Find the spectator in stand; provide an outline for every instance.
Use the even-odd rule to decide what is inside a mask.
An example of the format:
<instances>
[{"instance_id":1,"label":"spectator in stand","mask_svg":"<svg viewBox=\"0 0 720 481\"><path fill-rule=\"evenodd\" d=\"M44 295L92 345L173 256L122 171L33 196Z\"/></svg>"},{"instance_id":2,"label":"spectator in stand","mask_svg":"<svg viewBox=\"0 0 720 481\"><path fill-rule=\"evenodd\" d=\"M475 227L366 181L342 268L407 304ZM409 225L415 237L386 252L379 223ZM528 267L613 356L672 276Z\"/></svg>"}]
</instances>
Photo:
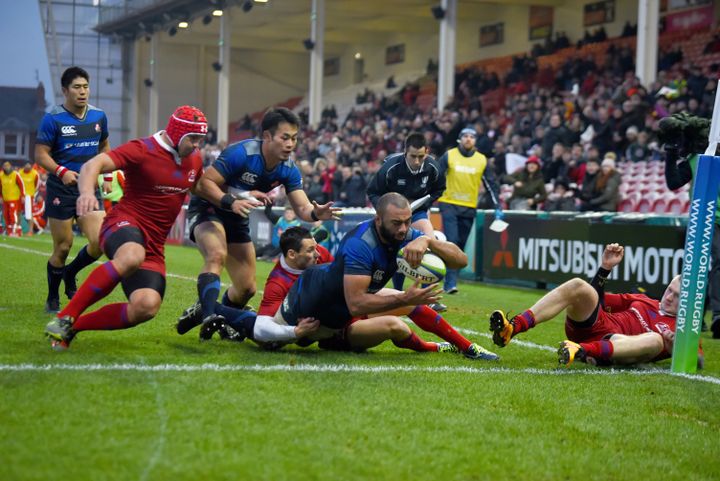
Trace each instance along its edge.
<instances>
[{"instance_id":1,"label":"spectator in stand","mask_svg":"<svg viewBox=\"0 0 720 481\"><path fill-rule=\"evenodd\" d=\"M555 183L553 192L549 193L544 205L544 210L549 212L562 211L577 211L576 199L574 193L574 191L569 188L569 184L564 180L560 180Z\"/></svg>"},{"instance_id":2,"label":"spectator in stand","mask_svg":"<svg viewBox=\"0 0 720 481\"><path fill-rule=\"evenodd\" d=\"M564 145L559 142L554 144L551 152L550 161L546 162L542 167L542 172L545 183L553 183L557 180L562 179L566 179L568 176L568 166L565 159L566 150Z\"/></svg>"},{"instance_id":3,"label":"spectator in stand","mask_svg":"<svg viewBox=\"0 0 720 481\"><path fill-rule=\"evenodd\" d=\"M619 186L621 182L621 175L615 168L615 155L611 152L607 153L600 166L600 170L595 177L589 199L582 205L581 210L588 211L607 211L612 212L616 211L619 201Z\"/></svg>"},{"instance_id":4,"label":"spectator in stand","mask_svg":"<svg viewBox=\"0 0 720 481\"><path fill-rule=\"evenodd\" d=\"M626 160L630 162L637 162L651 160L651 151L648 144L649 137L646 131L638 132L634 141L629 145L625 154ZM628 131L633 128L631 126Z\"/></svg>"},{"instance_id":5,"label":"spectator in stand","mask_svg":"<svg viewBox=\"0 0 720 481\"><path fill-rule=\"evenodd\" d=\"M550 121L549 128L545 130L541 145L543 148L542 158L547 159L551 159L553 156L553 148L558 142L562 145L569 145L569 133L567 129L563 124L561 114L555 113L550 116Z\"/></svg>"},{"instance_id":6,"label":"spectator in stand","mask_svg":"<svg viewBox=\"0 0 720 481\"><path fill-rule=\"evenodd\" d=\"M495 142L495 148L493 157L490 160L496 177L500 178L505 175L508 174L506 164L506 148L504 142L500 140Z\"/></svg>"},{"instance_id":7,"label":"spectator in stand","mask_svg":"<svg viewBox=\"0 0 720 481\"><path fill-rule=\"evenodd\" d=\"M340 169L341 175L341 185L338 191L339 193L336 204L337 207L367 207L366 197L367 183L359 164L354 164L352 167L348 166L344 166Z\"/></svg>"},{"instance_id":8,"label":"spectator in stand","mask_svg":"<svg viewBox=\"0 0 720 481\"><path fill-rule=\"evenodd\" d=\"M256 258L266 260L271 260L280 255L281 251L280 244L280 237L286 229L293 227L300 226L301 223L294 211L292 206L288 205L284 208L283 216L278 216L272 212L272 204L267 204L264 210L266 216L273 225L271 243L257 249L256 254Z\"/></svg>"},{"instance_id":9,"label":"spectator in stand","mask_svg":"<svg viewBox=\"0 0 720 481\"><path fill-rule=\"evenodd\" d=\"M547 196L544 179L540 170L541 166L540 159L533 155L528 158L524 169L514 174L507 175L502 179L504 183L513 185L513 192L509 204L511 210L537 210L537 206L545 200Z\"/></svg>"},{"instance_id":10,"label":"spectator in stand","mask_svg":"<svg viewBox=\"0 0 720 481\"><path fill-rule=\"evenodd\" d=\"M703 51L703 54L709 54L716 53L720 52L720 34L716 33L710 41L706 45Z\"/></svg>"},{"instance_id":11,"label":"spectator in stand","mask_svg":"<svg viewBox=\"0 0 720 481\"><path fill-rule=\"evenodd\" d=\"M327 202L325 193L323 191L323 182L321 178L321 174L314 170L311 174L303 177L303 189L311 202L315 201L319 204L323 204Z\"/></svg>"},{"instance_id":12,"label":"spectator in stand","mask_svg":"<svg viewBox=\"0 0 720 481\"><path fill-rule=\"evenodd\" d=\"M592 141L592 145L602 152L608 152L612 150L614 146L613 139L613 123L609 115L608 108L602 107L597 110L597 119L592 122L594 133Z\"/></svg>"}]
</instances>

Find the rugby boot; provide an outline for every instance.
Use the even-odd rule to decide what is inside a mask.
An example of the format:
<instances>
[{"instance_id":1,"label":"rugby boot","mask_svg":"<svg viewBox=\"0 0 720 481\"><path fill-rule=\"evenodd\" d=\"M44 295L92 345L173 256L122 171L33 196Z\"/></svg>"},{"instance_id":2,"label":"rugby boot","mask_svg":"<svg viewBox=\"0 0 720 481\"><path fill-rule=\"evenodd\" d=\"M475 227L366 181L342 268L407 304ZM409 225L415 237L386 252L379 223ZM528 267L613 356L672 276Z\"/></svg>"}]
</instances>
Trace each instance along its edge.
<instances>
[{"instance_id":1,"label":"rugby boot","mask_svg":"<svg viewBox=\"0 0 720 481\"><path fill-rule=\"evenodd\" d=\"M200 340L203 341L210 340L215 332L222 330L225 324L225 319L223 316L216 314L211 314L202 320L202 324L200 328L199 335Z\"/></svg>"},{"instance_id":2,"label":"rugby boot","mask_svg":"<svg viewBox=\"0 0 720 481\"><path fill-rule=\"evenodd\" d=\"M493 333L492 338L494 344L500 347L504 347L511 341L514 328L514 322L507 319L506 313L500 310L496 310L491 313L489 322L490 330Z\"/></svg>"},{"instance_id":3,"label":"rugby boot","mask_svg":"<svg viewBox=\"0 0 720 481\"><path fill-rule=\"evenodd\" d=\"M178 334L183 335L203 322L201 305L199 301L197 301L192 305L185 309L179 318L176 327Z\"/></svg>"},{"instance_id":4,"label":"rugby boot","mask_svg":"<svg viewBox=\"0 0 720 481\"><path fill-rule=\"evenodd\" d=\"M72 318L69 316L65 316L61 317L55 317L46 325L45 332L46 337L50 340L52 349L59 351L67 349L75 336L75 332L72 328Z\"/></svg>"},{"instance_id":5,"label":"rugby boot","mask_svg":"<svg viewBox=\"0 0 720 481\"><path fill-rule=\"evenodd\" d=\"M437 352L442 353L458 353L459 351L457 347L451 343L449 342L440 342L438 343L437 344Z\"/></svg>"},{"instance_id":6,"label":"rugby boot","mask_svg":"<svg viewBox=\"0 0 720 481\"><path fill-rule=\"evenodd\" d=\"M558 351L558 360L559 364L567 366L571 365L576 360L583 362L587 362L587 356L585 350L578 344L569 340L565 340L560 343Z\"/></svg>"},{"instance_id":7,"label":"rugby boot","mask_svg":"<svg viewBox=\"0 0 720 481\"><path fill-rule=\"evenodd\" d=\"M463 354L466 358L477 360L481 360L496 361L500 359L499 356L485 349L479 345L473 342Z\"/></svg>"}]
</instances>

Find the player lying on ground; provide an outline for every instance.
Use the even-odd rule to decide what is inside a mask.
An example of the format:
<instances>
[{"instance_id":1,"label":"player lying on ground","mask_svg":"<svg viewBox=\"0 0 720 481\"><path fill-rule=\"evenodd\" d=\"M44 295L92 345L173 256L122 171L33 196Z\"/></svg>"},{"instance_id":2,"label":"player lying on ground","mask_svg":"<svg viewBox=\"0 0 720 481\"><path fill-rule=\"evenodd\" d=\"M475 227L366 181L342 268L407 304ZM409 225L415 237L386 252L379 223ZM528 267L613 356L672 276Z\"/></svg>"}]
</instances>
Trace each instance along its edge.
<instances>
[{"instance_id":1,"label":"player lying on ground","mask_svg":"<svg viewBox=\"0 0 720 481\"><path fill-rule=\"evenodd\" d=\"M203 113L194 107L182 106L171 115L166 129L146 138L133 140L107 153L101 153L83 165L78 181L80 195L77 201L77 213L80 218L98 208L98 201L95 192L99 173L123 169L126 176L126 187L124 196L105 219L100 230L100 246L110 260L93 270L69 303L46 327L45 331L55 349L66 349L78 331L126 329L153 318L159 310L165 290L165 272L164 243L180 210L187 192L194 187L202 172L202 158L197 147L207 133L207 122ZM107 304L96 311L80 316L86 309L112 292L120 282L130 303Z\"/></svg>"},{"instance_id":2,"label":"player lying on ground","mask_svg":"<svg viewBox=\"0 0 720 481\"><path fill-rule=\"evenodd\" d=\"M424 341L401 319L395 315L373 315L369 318L355 318L340 330L318 329L319 323L312 319L301 322L295 328L296 343L303 347L309 346L317 340L320 348L324 349L348 351L362 351L378 345L387 340L391 341L398 347L423 352L457 352L457 348L448 342L441 343ZM291 227L280 236L280 244L282 255L269 275L264 288L263 298L258 311L259 316L274 317L290 289L300 275L306 268L319 264L326 264L333 261L332 255L323 247L318 244L305 227ZM248 329L248 313L240 311L235 314L228 314L222 323L215 320L204 322L200 332L201 339L209 339L217 330L221 337L233 340L242 340L247 332L249 338L266 348L271 349L281 347L282 343L264 343L256 340L254 333ZM406 308L401 314L419 317L412 314L413 308ZM423 306L418 312L431 312ZM193 322L185 317L184 322L189 325ZM199 315L195 313L196 318L194 322L198 322ZM432 312L433 319L439 316Z\"/></svg>"},{"instance_id":3,"label":"player lying on ground","mask_svg":"<svg viewBox=\"0 0 720 481\"><path fill-rule=\"evenodd\" d=\"M265 113L261 125L261 139L249 139L228 146L199 181L196 196L192 196L187 213L190 237L197 245L203 257L204 263L196 284L204 318L210 321L220 314L216 309L221 286L220 275L223 269L227 270L232 284L222 297L222 305L242 309L255 293L256 256L249 230L249 214L251 209L272 202L266 193L281 185L284 187L290 204L299 218L307 222L335 218L340 209L332 207L332 202L322 205L310 202L302 188L301 173L290 158L297 145L299 118L290 110L278 106Z\"/></svg>"},{"instance_id":4,"label":"player lying on ground","mask_svg":"<svg viewBox=\"0 0 720 481\"><path fill-rule=\"evenodd\" d=\"M337 256L331 264L321 265L305 270L293 285L275 316L258 316L251 325L246 326L245 332L252 332L256 341L286 343L298 340L297 329L313 318L323 330L333 333L342 329L355 318L390 312L394 309L412 307L411 317L419 327L438 336L454 345L467 357L473 359L497 360L498 356L473 343L461 335L440 316L426 305L439 301L440 287L436 284L421 288L417 282L405 291L381 290L397 270L396 256L403 247L403 255L411 266L417 267L428 249L435 253L451 268L461 268L467 264L467 256L454 244L433 239L410 227L411 213L409 202L399 193L387 193L379 200L375 218L361 223L346 235L338 249Z\"/></svg>"},{"instance_id":5,"label":"player lying on ground","mask_svg":"<svg viewBox=\"0 0 720 481\"><path fill-rule=\"evenodd\" d=\"M598 272L590 283L578 278L572 279L554 289L544 296L529 309L509 320L503 311L497 310L491 314L490 323L494 344L505 347L513 337L543 322L553 319L564 310L566 311L565 330L568 339L561 342L558 352L559 364L570 365L576 360L599 365L643 363L670 358L674 341L680 282L680 276L673 277L659 302L643 294L604 294L604 285L612 269L621 262L625 250L617 243L606 245ZM702 368L702 351L698 363Z\"/></svg>"}]
</instances>

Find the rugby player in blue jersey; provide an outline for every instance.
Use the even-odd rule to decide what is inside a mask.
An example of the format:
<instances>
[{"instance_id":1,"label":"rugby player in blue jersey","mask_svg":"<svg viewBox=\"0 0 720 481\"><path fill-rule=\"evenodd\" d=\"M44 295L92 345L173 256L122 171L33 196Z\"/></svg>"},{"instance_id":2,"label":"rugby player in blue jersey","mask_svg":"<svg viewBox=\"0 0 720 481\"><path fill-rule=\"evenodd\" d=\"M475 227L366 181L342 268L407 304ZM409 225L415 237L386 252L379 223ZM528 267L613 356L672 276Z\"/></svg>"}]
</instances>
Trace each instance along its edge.
<instances>
[{"instance_id":1,"label":"rugby player in blue jersey","mask_svg":"<svg viewBox=\"0 0 720 481\"><path fill-rule=\"evenodd\" d=\"M333 331L341 331L354 318L381 313L407 315L422 329L435 334L454 345L467 357L472 359L497 360L498 356L473 343L460 334L436 312L425 304L438 302L441 287L436 284L422 288L416 283L404 291L383 288L397 270L396 258L400 248L411 266L417 267L428 249L441 257L449 268L463 268L467 263L467 255L454 244L432 238L411 227L412 217L409 201L400 194L392 192L382 195L376 205L376 217L361 223L344 237L333 262L306 269L291 288L275 317L258 315L256 319L248 319L244 327L246 335L251 332L255 341L282 343L295 342L297 338L295 326L301 327L311 322L317 322L319 326L311 338L331 337Z\"/></svg>"},{"instance_id":2,"label":"rugby player in blue jersey","mask_svg":"<svg viewBox=\"0 0 720 481\"><path fill-rule=\"evenodd\" d=\"M217 321L220 315L215 312L221 284L219 275L226 266L232 284L221 299L224 305L233 308L243 308L256 291L255 274L255 251L250 237L248 216L251 209L271 202L266 193L278 186L284 186L290 204L299 218L307 222L335 218L340 209L332 207L332 202L321 205L310 202L302 188L301 174L290 158L297 145L299 124L299 118L287 108L279 107L267 111L261 122L261 139L249 139L228 146L198 182L197 195L192 197L188 211L191 238L197 245L204 259L204 265L198 279L199 302L185 310L178 322L177 329L179 335L198 325L198 318L208 323ZM196 315L199 308L202 316Z\"/></svg>"},{"instance_id":3,"label":"rugby player in blue jersey","mask_svg":"<svg viewBox=\"0 0 720 481\"><path fill-rule=\"evenodd\" d=\"M84 163L99 153L109 151L107 120L104 112L88 103L90 91L88 73L80 67L70 67L62 74L61 81L64 103L56 106L44 116L38 131L35 152L36 162L48 172L46 203L46 210L53 242L53 252L47 264L48 293L45 308L47 312L56 313L60 310L59 289L61 281L65 283L65 294L71 299L77 289L75 276L82 268L93 263L102 253L99 246L99 231L104 215L103 211L97 210L78 217L76 210L76 201L79 195L77 181L79 172ZM78 226L89 242L69 265L64 265L73 243L72 219L77 219Z\"/></svg>"}]
</instances>

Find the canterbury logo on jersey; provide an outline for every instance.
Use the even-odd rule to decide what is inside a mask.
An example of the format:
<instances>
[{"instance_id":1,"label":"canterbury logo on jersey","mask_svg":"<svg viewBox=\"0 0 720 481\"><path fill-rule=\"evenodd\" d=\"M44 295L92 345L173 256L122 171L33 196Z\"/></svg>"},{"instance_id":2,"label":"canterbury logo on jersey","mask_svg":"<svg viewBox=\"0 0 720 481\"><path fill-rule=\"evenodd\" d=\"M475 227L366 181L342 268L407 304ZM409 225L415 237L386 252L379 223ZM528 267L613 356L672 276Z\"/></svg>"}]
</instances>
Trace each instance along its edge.
<instances>
[{"instance_id":1,"label":"canterbury logo on jersey","mask_svg":"<svg viewBox=\"0 0 720 481\"><path fill-rule=\"evenodd\" d=\"M253 185L256 183L258 175L250 172L246 172L242 174L241 179L244 182L248 184Z\"/></svg>"},{"instance_id":2,"label":"canterbury logo on jersey","mask_svg":"<svg viewBox=\"0 0 720 481\"><path fill-rule=\"evenodd\" d=\"M73 136L77 135L77 131L75 126L70 125L66 125L61 127L61 131L62 135L67 136Z\"/></svg>"}]
</instances>

